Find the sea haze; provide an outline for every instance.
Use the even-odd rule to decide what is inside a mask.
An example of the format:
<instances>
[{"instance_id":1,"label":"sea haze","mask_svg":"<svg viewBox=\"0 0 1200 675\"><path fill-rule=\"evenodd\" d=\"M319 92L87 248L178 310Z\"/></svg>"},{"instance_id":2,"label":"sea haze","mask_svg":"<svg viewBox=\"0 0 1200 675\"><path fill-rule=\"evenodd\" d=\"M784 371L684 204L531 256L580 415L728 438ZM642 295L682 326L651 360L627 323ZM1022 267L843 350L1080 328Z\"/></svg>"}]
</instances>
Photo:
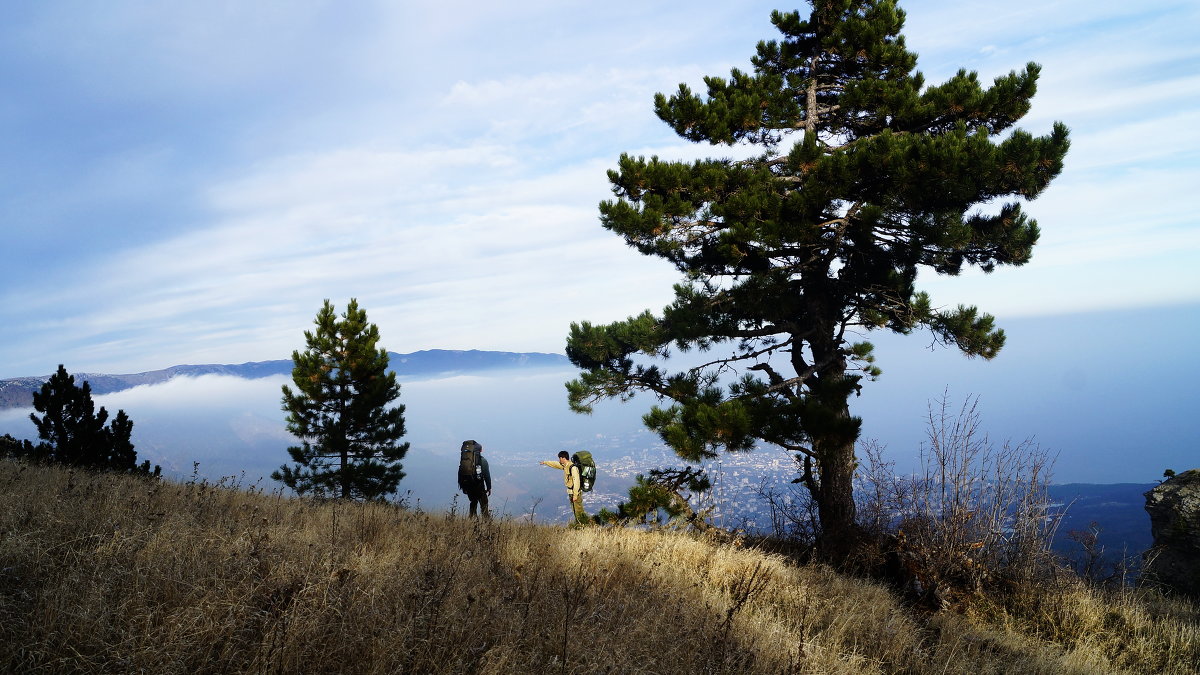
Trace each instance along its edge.
<instances>
[{"instance_id":1,"label":"sea haze","mask_svg":"<svg viewBox=\"0 0 1200 675\"><path fill-rule=\"evenodd\" d=\"M511 513L526 513L534 500L560 497L562 476L536 464L539 459L553 459L560 449L586 449L640 439L634 445L656 448L659 443L641 428L639 408L614 403L598 405L593 416L576 415L567 408L564 384L575 372L558 368L536 368L402 380L400 403L405 404L406 437L412 447L403 463L407 475L400 485L408 500L433 508L449 508L456 494L457 450L464 439L475 439L484 445L495 479L494 502ZM140 458L162 465L165 474L182 480L194 475L213 481L232 475L244 484L276 485L267 476L290 459L285 449L297 441L286 431L280 389L291 380L282 374L253 380L226 375L179 376L168 381L93 397L111 413L123 408L134 421L133 441ZM36 438L28 407L0 410L0 431L21 438Z\"/></svg>"},{"instance_id":2,"label":"sea haze","mask_svg":"<svg viewBox=\"0 0 1200 675\"><path fill-rule=\"evenodd\" d=\"M930 349L928 335L872 335L884 373L877 382L863 382L862 395L851 399L852 412L864 418L863 437L882 441L899 474L913 471L926 434L928 406L947 391L955 408L968 396L978 396L983 430L995 445L1031 438L1056 459L1052 476L1055 483L1155 483L1167 468L1181 471L1200 466L1200 416L1195 415L1200 365L1190 354L1193 337L1200 328L1200 306L1049 317L999 319L1008 334L1007 346L994 361L970 360L947 348ZM495 498L513 513L525 512L540 497L548 508L561 508L561 487L551 470L536 466L537 459L552 458L559 449L591 449L602 463L604 499L615 500L636 472L676 461L664 452L657 438L643 429L640 418L652 402L643 396L628 403L605 402L589 417L569 411L563 384L576 374L560 355L557 364L447 374L416 374L403 378L400 402L406 405L409 451L401 489L431 508L447 507L454 497L454 455L463 439L481 441L497 477ZM252 380L210 373L96 396L97 404L126 411L135 423L133 439L140 457L162 465L171 476L190 477L195 461L199 476L212 479L233 475L270 485L269 472L288 461L286 447L294 443L284 428L279 388L289 380L284 374ZM0 410L0 431L21 438L35 438L28 408ZM764 449L750 455L762 472L792 477L790 465L778 464L779 450ZM754 480L746 464L736 480ZM684 363L709 355L678 354Z\"/></svg>"}]
</instances>

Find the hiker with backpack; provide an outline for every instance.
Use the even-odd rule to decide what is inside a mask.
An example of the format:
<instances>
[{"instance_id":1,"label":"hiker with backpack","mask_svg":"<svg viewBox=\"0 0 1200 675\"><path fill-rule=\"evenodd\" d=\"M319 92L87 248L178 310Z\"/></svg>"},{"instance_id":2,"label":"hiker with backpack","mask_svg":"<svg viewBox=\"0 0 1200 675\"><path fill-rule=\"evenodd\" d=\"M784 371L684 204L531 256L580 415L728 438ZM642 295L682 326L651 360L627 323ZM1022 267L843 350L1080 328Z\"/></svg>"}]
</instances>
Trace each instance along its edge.
<instances>
[{"instance_id":1,"label":"hiker with backpack","mask_svg":"<svg viewBox=\"0 0 1200 675\"><path fill-rule=\"evenodd\" d=\"M588 523L589 519L583 507L583 492L591 490L595 476L595 465L589 452L581 451L573 457L566 451L559 451L557 461L543 461L539 464L562 470L564 474L564 481L575 519L576 524L583 525Z\"/></svg>"},{"instance_id":2,"label":"hiker with backpack","mask_svg":"<svg viewBox=\"0 0 1200 675\"><path fill-rule=\"evenodd\" d=\"M492 488L492 482L487 461L482 455L483 446L472 439L463 442L461 448L458 481L459 487L468 498L470 504L469 509L469 517L475 517L479 508L484 518L490 518L488 501Z\"/></svg>"}]
</instances>

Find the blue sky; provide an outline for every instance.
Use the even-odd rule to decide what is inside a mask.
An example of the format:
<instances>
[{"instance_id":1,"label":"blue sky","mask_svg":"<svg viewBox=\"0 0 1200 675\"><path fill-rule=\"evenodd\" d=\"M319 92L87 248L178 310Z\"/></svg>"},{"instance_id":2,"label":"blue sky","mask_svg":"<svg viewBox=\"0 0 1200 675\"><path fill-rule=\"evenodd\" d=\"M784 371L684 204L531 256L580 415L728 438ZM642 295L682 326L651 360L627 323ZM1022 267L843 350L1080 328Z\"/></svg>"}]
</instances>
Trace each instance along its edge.
<instances>
[{"instance_id":1,"label":"blue sky","mask_svg":"<svg viewBox=\"0 0 1200 675\"><path fill-rule=\"evenodd\" d=\"M282 359L297 347L324 297L341 306L356 296L392 351L447 348L561 352L571 320L610 321L668 303L675 274L666 264L639 255L598 225L596 204L609 195L605 174L622 152L677 157L722 156L739 151L684 143L652 115L652 94L748 65L756 41L775 36L767 18L774 2L504 2L80 2L6 3L0 8L0 139L0 219L4 230L0 259L0 377L50 374L60 362L73 372L136 372L177 364ZM941 82L960 67L977 70L985 81L1035 60L1044 66L1038 95L1021 128L1044 134L1057 119L1073 129L1065 172L1029 209L1044 231L1030 265L921 283L939 305L975 304L1005 320L1099 310L1159 307L1200 302L1200 5L1192 0L1017 2L916 0L902 3L909 16L905 34L929 82Z\"/></svg>"}]
</instances>

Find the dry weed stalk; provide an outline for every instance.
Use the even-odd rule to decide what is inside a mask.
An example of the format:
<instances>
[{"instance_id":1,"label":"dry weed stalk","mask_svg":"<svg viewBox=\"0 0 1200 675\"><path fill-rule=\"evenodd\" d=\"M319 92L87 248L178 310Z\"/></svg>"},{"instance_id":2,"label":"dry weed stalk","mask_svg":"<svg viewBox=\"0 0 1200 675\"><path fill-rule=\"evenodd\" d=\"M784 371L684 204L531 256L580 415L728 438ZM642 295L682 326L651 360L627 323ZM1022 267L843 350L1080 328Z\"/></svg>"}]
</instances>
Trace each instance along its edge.
<instances>
[{"instance_id":1,"label":"dry weed stalk","mask_svg":"<svg viewBox=\"0 0 1200 675\"><path fill-rule=\"evenodd\" d=\"M910 592L939 607L967 601L984 594L1027 590L1057 573L1057 567L1049 549L1057 519L1050 514L1047 490L1051 458L1032 441L1005 442L998 450L981 430L977 399L968 399L957 413L952 411L947 395L929 408L927 445L922 447L917 474L910 476L896 476L893 463L883 460L881 446L868 440L859 447L865 459L859 479L863 525L883 541L894 566Z\"/></svg>"}]
</instances>

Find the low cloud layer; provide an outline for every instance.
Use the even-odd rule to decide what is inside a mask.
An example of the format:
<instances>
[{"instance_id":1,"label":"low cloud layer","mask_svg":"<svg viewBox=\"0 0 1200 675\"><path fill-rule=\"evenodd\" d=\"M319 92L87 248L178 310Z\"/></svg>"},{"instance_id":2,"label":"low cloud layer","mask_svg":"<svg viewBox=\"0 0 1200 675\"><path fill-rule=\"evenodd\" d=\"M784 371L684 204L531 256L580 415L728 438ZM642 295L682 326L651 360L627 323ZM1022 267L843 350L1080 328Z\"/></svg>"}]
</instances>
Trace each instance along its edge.
<instances>
[{"instance_id":1,"label":"low cloud layer","mask_svg":"<svg viewBox=\"0 0 1200 675\"><path fill-rule=\"evenodd\" d=\"M968 397L978 397L984 430L995 445L1032 438L1058 460L1053 477L1058 482L1151 482L1169 468L1180 471L1195 467L1200 420L1194 413L1193 383L1200 379L1200 366L1193 359L1164 365L1163 355L1187 353L1200 323L1200 304L1159 309L1003 320L1009 341L996 360L967 359L949 348L930 348L928 336L871 335L884 376L863 386L862 395L851 400L852 412L864 419L863 437L882 441L900 473L914 470L922 444L927 444L929 405L947 393L955 407ZM462 440L473 438L484 444L490 457L551 457L560 449L604 446L658 448L658 439L643 430L640 418L653 401L642 396L630 403L604 402L588 417L569 412L563 383L575 374L566 370L521 374L509 372L404 382L400 400L405 406L410 450L406 483L430 504L443 503L453 494L453 457ZM279 392L287 377L246 380L220 376L188 377L95 398L111 412L124 408L135 423L133 439L141 457L159 463L175 475L188 476L195 460L202 475L212 478L243 473L253 481L288 461L285 448L294 442L285 431ZM25 409L0 411L0 432L31 439L36 433ZM775 458L779 450L762 450Z\"/></svg>"},{"instance_id":2,"label":"low cloud layer","mask_svg":"<svg viewBox=\"0 0 1200 675\"><path fill-rule=\"evenodd\" d=\"M640 408L604 405L592 416L579 416L566 410L564 383L572 374L566 371L547 371L534 374L501 373L487 376L463 376L402 382L400 403L406 406L406 440L413 445L405 464L410 475L405 487L423 495L425 486L437 485L450 491L456 453L462 441L471 438L484 444L490 456L501 457L536 452L551 458L564 447L586 447L598 437L636 433L640 428ZM285 414L281 409L281 386L291 381L285 376L249 380L229 376L209 375L182 378L94 397L97 408L103 405L111 414L124 409L135 423L132 439L141 458L162 465L165 472L179 479L196 474L212 480L225 476L245 476L250 482L264 478L283 463L291 463L285 448L298 442L286 431ZM0 410L0 432L33 439L37 432L29 418L30 409ZM426 504L436 496L426 494Z\"/></svg>"}]
</instances>

